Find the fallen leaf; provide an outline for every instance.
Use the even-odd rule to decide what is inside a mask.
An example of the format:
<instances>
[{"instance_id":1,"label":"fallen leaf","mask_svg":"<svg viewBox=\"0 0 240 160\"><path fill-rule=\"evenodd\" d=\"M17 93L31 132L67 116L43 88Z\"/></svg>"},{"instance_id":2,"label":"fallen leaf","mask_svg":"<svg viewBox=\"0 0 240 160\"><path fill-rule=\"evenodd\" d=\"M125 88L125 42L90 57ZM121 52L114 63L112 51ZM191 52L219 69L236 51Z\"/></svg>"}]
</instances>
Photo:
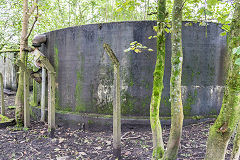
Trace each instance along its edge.
<instances>
[{"instance_id":1,"label":"fallen leaf","mask_svg":"<svg viewBox=\"0 0 240 160\"><path fill-rule=\"evenodd\" d=\"M126 151L124 155L127 156L131 154L131 152L130 151Z\"/></svg>"},{"instance_id":2,"label":"fallen leaf","mask_svg":"<svg viewBox=\"0 0 240 160\"><path fill-rule=\"evenodd\" d=\"M88 155L84 152L79 152L80 155L84 156Z\"/></svg>"}]
</instances>

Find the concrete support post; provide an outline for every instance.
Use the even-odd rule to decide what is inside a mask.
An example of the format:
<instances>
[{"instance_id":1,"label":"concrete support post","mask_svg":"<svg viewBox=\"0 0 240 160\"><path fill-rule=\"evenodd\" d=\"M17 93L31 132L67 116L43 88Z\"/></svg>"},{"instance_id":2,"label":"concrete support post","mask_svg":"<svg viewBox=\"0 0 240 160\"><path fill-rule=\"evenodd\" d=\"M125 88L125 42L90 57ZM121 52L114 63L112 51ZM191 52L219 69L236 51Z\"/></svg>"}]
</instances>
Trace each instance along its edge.
<instances>
[{"instance_id":1,"label":"concrete support post","mask_svg":"<svg viewBox=\"0 0 240 160\"><path fill-rule=\"evenodd\" d=\"M119 65L114 65L114 82L115 90L113 110L113 144L113 151L114 155L116 158L120 158L121 156L121 114L120 97L120 80Z\"/></svg>"},{"instance_id":2,"label":"concrete support post","mask_svg":"<svg viewBox=\"0 0 240 160\"><path fill-rule=\"evenodd\" d=\"M4 95L3 88L4 90L3 85L3 77L1 73L0 74L0 87L1 93L0 91L1 97L1 114L4 115L5 115L5 108L4 99Z\"/></svg>"},{"instance_id":3,"label":"concrete support post","mask_svg":"<svg viewBox=\"0 0 240 160\"><path fill-rule=\"evenodd\" d=\"M121 114L120 95L120 74L119 67L120 65L118 60L114 53L108 44L104 44L103 46L106 51L108 55L111 59L114 65L114 89L115 87L113 110L113 154L114 158L116 158L120 159L121 157Z\"/></svg>"},{"instance_id":4,"label":"concrete support post","mask_svg":"<svg viewBox=\"0 0 240 160\"><path fill-rule=\"evenodd\" d=\"M27 128L30 126L30 118L29 103L29 75L27 71L24 71L24 127Z\"/></svg>"},{"instance_id":5,"label":"concrete support post","mask_svg":"<svg viewBox=\"0 0 240 160\"><path fill-rule=\"evenodd\" d=\"M42 71L42 83L41 98L41 121L44 122L45 122L45 108L46 102L45 104L46 100L45 101L46 93L46 70L43 66Z\"/></svg>"},{"instance_id":6,"label":"concrete support post","mask_svg":"<svg viewBox=\"0 0 240 160\"><path fill-rule=\"evenodd\" d=\"M50 133L50 137L52 138L54 137L55 125L55 89L56 87L55 74L56 76L54 68L46 57L37 49L35 49L34 52L37 64L41 67L43 67L47 69L48 73L48 129Z\"/></svg>"},{"instance_id":7,"label":"concrete support post","mask_svg":"<svg viewBox=\"0 0 240 160\"><path fill-rule=\"evenodd\" d=\"M50 132L51 136L52 135L55 129L55 73L49 71L48 74L48 128Z\"/></svg>"}]
</instances>

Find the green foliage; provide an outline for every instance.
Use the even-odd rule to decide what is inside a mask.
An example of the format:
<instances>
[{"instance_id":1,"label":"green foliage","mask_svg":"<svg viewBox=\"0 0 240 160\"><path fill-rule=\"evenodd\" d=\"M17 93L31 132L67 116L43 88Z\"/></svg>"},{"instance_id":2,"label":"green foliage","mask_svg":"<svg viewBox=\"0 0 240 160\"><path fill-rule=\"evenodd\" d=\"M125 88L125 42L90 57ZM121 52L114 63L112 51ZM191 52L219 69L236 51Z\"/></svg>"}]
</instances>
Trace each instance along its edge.
<instances>
[{"instance_id":1,"label":"green foliage","mask_svg":"<svg viewBox=\"0 0 240 160\"><path fill-rule=\"evenodd\" d=\"M239 47L233 48L232 53L238 55L240 55L240 45ZM239 66L240 66L240 58L238 58L235 60L235 64ZM239 71L239 73L240 73L240 72Z\"/></svg>"},{"instance_id":2,"label":"green foliage","mask_svg":"<svg viewBox=\"0 0 240 160\"><path fill-rule=\"evenodd\" d=\"M16 109L16 106L8 106L8 109Z\"/></svg>"},{"instance_id":3,"label":"green foliage","mask_svg":"<svg viewBox=\"0 0 240 160\"><path fill-rule=\"evenodd\" d=\"M217 4L217 0L207 0L207 4L210 6L213 6Z\"/></svg>"},{"instance_id":4,"label":"green foliage","mask_svg":"<svg viewBox=\"0 0 240 160\"><path fill-rule=\"evenodd\" d=\"M30 45L34 35L66 27L94 23L99 23L117 21L142 20L156 20L157 18L156 14L157 2L158 1L128 0L70 0L66 1L62 0L51 0L47 1L39 1L39 17L32 34L29 38ZM202 21L206 22L213 21L221 23L225 25L222 29L229 29L227 25L231 23L231 13L233 9L232 3L222 1L212 0L203 1L199 0L189 0L184 3L183 12L183 20L196 22L197 21ZM22 1L14 0L1 0L0 3L0 45L0 49L18 48L19 41L20 37L22 16ZM168 24L172 18L172 10L173 0L167 0L167 10L165 23ZM30 28L35 18L31 18L29 28ZM171 26L164 29L169 34ZM139 53L139 48L135 51ZM225 33L220 34L224 35Z\"/></svg>"},{"instance_id":5,"label":"green foliage","mask_svg":"<svg viewBox=\"0 0 240 160\"><path fill-rule=\"evenodd\" d=\"M10 120L9 118L0 114L0 123L7 122L11 121Z\"/></svg>"},{"instance_id":6,"label":"green foliage","mask_svg":"<svg viewBox=\"0 0 240 160\"><path fill-rule=\"evenodd\" d=\"M143 44L136 42L138 41L135 41L130 43L130 47L129 48L124 50L124 52L134 51L136 53L140 53L145 50L152 52L154 50L152 49L147 47L142 45Z\"/></svg>"},{"instance_id":7,"label":"green foliage","mask_svg":"<svg viewBox=\"0 0 240 160\"><path fill-rule=\"evenodd\" d=\"M240 55L240 45L239 47L233 48L233 54L235 54Z\"/></svg>"}]
</instances>

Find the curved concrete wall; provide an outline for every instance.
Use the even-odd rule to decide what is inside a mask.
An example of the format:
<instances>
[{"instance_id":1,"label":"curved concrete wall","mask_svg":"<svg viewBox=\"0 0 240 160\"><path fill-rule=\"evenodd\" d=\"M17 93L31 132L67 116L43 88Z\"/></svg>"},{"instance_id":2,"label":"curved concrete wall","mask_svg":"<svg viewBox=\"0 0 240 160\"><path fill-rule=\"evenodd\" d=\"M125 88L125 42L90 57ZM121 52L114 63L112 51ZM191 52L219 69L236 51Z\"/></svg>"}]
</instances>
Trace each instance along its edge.
<instances>
[{"instance_id":1,"label":"curved concrete wall","mask_svg":"<svg viewBox=\"0 0 240 160\"><path fill-rule=\"evenodd\" d=\"M16 91L17 89L17 79L16 75L17 75L16 65L14 63L14 58L16 57L17 53L7 53L7 55L3 56L0 55L0 73L2 73L3 77L4 88L5 88Z\"/></svg>"},{"instance_id":2,"label":"curved concrete wall","mask_svg":"<svg viewBox=\"0 0 240 160\"><path fill-rule=\"evenodd\" d=\"M46 33L48 38L47 44L42 47L42 50L55 66L57 73L57 80L58 84L57 95L57 107L62 110L90 113L112 114L113 74L113 68L110 60L102 47L104 42L110 44L120 62L121 82L121 103L123 115L149 115L149 107L152 90L153 73L156 59L156 39L147 39L156 33L152 29L156 22L154 21L143 21L139 22L124 22L86 25L68 28L54 31ZM222 31L218 25L210 22L207 28L196 24L189 26L183 25L183 48L184 58L182 80L183 102L185 115L198 115L215 114L220 110L223 93L223 88L225 76L224 69L226 49L226 38L219 35ZM169 91L171 46L170 34L166 34L166 62L164 83L165 87L163 92L160 113L163 117L170 115ZM154 50L154 52L145 51L141 53L123 53L132 41L137 41Z\"/></svg>"}]
</instances>

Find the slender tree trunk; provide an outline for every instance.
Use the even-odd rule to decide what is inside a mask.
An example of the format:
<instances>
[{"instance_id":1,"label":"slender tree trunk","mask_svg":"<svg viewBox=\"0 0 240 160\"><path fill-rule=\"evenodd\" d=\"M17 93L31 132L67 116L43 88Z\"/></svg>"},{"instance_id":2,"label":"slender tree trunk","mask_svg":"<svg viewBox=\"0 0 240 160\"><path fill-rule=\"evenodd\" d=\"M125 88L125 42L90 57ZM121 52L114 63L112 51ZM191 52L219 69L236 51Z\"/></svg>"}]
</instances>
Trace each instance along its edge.
<instances>
[{"instance_id":1,"label":"slender tree trunk","mask_svg":"<svg viewBox=\"0 0 240 160\"><path fill-rule=\"evenodd\" d=\"M37 5L38 0L34 0L34 1L30 9L28 7L28 0L23 0L23 13L22 28L20 40L20 60L23 64L27 65L27 53L23 50L26 48L28 48L28 36L30 35L36 21L34 22L32 27L28 34L28 31L29 19L31 15L34 11ZM24 97L24 72L22 68L20 66L19 72L19 76L18 87L15 101L16 109L15 113L15 117L17 124L19 124L23 123L24 120L23 115ZM37 21L37 18L36 19Z\"/></svg>"},{"instance_id":2,"label":"slender tree trunk","mask_svg":"<svg viewBox=\"0 0 240 160\"><path fill-rule=\"evenodd\" d=\"M209 135L207 143L207 150L205 160L223 160L225 157L226 150L229 140L232 135L237 123L239 119L240 99L240 73L239 75L240 67L235 63L235 59L240 58L240 56L236 54L232 54L232 49L236 47L240 46L240 40L239 42L240 32L240 0L236 0L235 12L234 13L233 18L230 29L230 33L228 35L228 55L230 59L230 64L228 70L228 74L222 106L220 113L212 127L210 128Z\"/></svg>"},{"instance_id":3,"label":"slender tree trunk","mask_svg":"<svg viewBox=\"0 0 240 160\"><path fill-rule=\"evenodd\" d=\"M28 10L28 0L23 0L23 16L22 27L20 43L20 59L25 65L26 61L26 54L23 50L28 47L28 39L26 39L28 30L29 19ZM18 87L17 92L15 102L16 107L15 118L18 124L23 122L23 115L24 97L24 93L23 95L24 87L24 73L20 66L19 75Z\"/></svg>"},{"instance_id":4,"label":"slender tree trunk","mask_svg":"<svg viewBox=\"0 0 240 160\"><path fill-rule=\"evenodd\" d=\"M238 125L236 134L234 140L234 144L232 153L231 158L231 160L239 160L240 152L240 124L238 121Z\"/></svg>"},{"instance_id":5,"label":"slender tree trunk","mask_svg":"<svg viewBox=\"0 0 240 160\"><path fill-rule=\"evenodd\" d=\"M174 0L173 10L172 17L172 25L171 40L172 44L171 71L170 88L171 110L171 126L170 135L167 147L167 151L164 155L164 159L171 160L173 160L177 159L177 155L181 137L182 133L183 115L183 109L181 95L181 83L182 65L183 61L182 42L182 14L183 0Z\"/></svg>"},{"instance_id":6,"label":"slender tree trunk","mask_svg":"<svg viewBox=\"0 0 240 160\"><path fill-rule=\"evenodd\" d=\"M153 148L153 153L152 158L155 159L159 159L163 157L164 151L164 146L162 136L162 130L159 118L159 110L161 98L162 90L164 88L163 83L164 70L165 60L165 39L164 24L166 8L166 0L158 0L158 19L157 26L158 24L157 37L157 57L155 69L154 73L153 88L151 101L150 108L150 119L152 132Z\"/></svg>"}]
</instances>

